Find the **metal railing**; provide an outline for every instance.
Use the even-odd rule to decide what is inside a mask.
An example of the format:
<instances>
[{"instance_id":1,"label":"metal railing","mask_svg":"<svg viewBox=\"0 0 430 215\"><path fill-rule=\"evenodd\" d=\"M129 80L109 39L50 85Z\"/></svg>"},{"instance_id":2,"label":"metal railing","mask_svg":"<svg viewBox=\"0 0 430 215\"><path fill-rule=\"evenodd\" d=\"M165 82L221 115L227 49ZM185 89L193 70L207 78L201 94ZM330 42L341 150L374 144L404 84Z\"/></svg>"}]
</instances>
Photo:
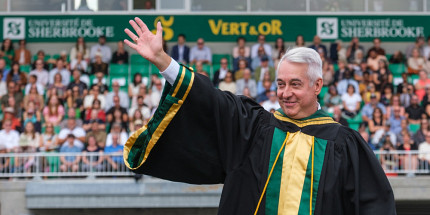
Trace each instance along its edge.
<instances>
[{"instance_id":1,"label":"metal railing","mask_svg":"<svg viewBox=\"0 0 430 215\"><path fill-rule=\"evenodd\" d=\"M134 174L124 165L122 153L121 152L109 153L100 153L96 152L86 153L68 153L46 152L42 152L38 153L14 153L0 154L0 178L27 177L45 178L52 177L66 177L70 176L75 177L84 176L92 178L98 176L133 176Z\"/></svg>"},{"instance_id":2,"label":"metal railing","mask_svg":"<svg viewBox=\"0 0 430 215\"><path fill-rule=\"evenodd\" d=\"M100 153L96 152L88 153L68 153L46 152L40 152L38 153L14 153L0 154L0 178L8 178L31 177L38 178L61 177L87 177L92 178L100 176L132 176L134 175L124 164L121 152L111 153ZM381 150L373 151L384 170L387 174L403 174L407 175L418 174L430 174L430 153L419 153L419 151L403 151L393 150L389 151Z\"/></svg>"}]
</instances>

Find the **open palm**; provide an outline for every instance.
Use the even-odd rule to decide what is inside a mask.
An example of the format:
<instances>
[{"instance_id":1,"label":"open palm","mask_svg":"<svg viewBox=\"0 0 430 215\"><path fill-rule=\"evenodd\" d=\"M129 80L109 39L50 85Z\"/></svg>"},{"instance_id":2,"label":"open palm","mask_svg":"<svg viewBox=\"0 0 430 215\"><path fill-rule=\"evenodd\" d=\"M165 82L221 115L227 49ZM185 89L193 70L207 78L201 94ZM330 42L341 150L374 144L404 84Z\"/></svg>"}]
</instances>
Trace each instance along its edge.
<instances>
[{"instance_id":1,"label":"open palm","mask_svg":"<svg viewBox=\"0 0 430 215\"><path fill-rule=\"evenodd\" d=\"M161 58L161 56L165 54L162 47L162 29L160 21L157 24L157 31L156 36L151 32L146 25L141 19L136 17L135 21L131 20L129 22L137 34L136 35L128 29L125 29L125 33L131 38L132 42L126 39L124 41L127 45L135 50L143 57L149 61L157 66L157 60Z\"/></svg>"}]
</instances>

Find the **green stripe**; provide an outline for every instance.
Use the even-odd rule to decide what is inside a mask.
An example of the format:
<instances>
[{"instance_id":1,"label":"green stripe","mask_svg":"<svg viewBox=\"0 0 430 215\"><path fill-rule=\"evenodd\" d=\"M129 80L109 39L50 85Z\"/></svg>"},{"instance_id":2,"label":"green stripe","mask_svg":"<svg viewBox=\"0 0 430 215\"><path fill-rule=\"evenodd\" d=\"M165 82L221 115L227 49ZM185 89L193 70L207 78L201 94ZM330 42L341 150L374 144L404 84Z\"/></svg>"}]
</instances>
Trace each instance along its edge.
<instances>
[{"instance_id":1,"label":"green stripe","mask_svg":"<svg viewBox=\"0 0 430 215\"><path fill-rule=\"evenodd\" d=\"M283 161L284 151L285 147L280 154L266 189L266 214L277 214L278 212L279 196L282 172ZM275 161L278 153L282 146L287 134L281 130L277 128L275 128L273 136L269 162L268 175L269 175Z\"/></svg>"},{"instance_id":2,"label":"green stripe","mask_svg":"<svg viewBox=\"0 0 430 215\"><path fill-rule=\"evenodd\" d=\"M315 137L314 142L314 173L313 182L312 205L312 214L314 214L315 206L318 190L319 184L322 168L324 161L325 152L327 143L327 140L320 139ZM312 152L311 150L307 167L305 180L303 188L302 193L299 210L298 214L303 215L309 215L310 207L310 194L311 182L312 160Z\"/></svg>"},{"instance_id":3,"label":"green stripe","mask_svg":"<svg viewBox=\"0 0 430 215\"><path fill-rule=\"evenodd\" d=\"M187 89L191 79L191 72L186 70L184 79L175 98L171 96L175 89L178 84L181 77L183 67L181 65L178 75L173 86L171 86L167 81L163 90L159 105L151 120L148 122L147 129L139 135L132 147L129 154L128 158L128 162L132 168L137 167L142 161L144 157L146 150L147 146L151 139L153 134L173 104L178 102L178 100L183 99L184 93L180 94L179 93L183 88Z\"/></svg>"}]
</instances>

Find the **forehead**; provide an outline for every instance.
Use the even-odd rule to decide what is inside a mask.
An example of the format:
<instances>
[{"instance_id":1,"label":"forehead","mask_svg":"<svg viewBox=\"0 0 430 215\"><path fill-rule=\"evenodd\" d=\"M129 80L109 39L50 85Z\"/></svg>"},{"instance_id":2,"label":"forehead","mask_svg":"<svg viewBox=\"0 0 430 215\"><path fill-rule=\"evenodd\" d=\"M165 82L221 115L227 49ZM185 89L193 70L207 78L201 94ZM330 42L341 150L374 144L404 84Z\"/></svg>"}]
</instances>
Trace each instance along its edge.
<instances>
[{"instance_id":1,"label":"forehead","mask_svg":"<svg viewBox=\"0 0 430 215\"><path fill-rule=\"evenodd\" d=\"M285 82L288 82L294 79L297 79L302 81L303 82L309 82L309 78L307 74L308 66L307 64L303 63L298 63L292 62L284 61L279 65L278 76L278 80L281 80Z\"/></svg>"}]
</instances>

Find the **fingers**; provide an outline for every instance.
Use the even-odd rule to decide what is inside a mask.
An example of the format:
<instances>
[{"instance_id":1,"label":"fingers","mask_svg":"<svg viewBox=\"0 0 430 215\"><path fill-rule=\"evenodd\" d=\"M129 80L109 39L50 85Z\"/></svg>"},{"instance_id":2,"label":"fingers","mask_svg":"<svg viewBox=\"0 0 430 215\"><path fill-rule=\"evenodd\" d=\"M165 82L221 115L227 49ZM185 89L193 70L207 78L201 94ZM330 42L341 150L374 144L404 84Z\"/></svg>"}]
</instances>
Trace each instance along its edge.
<instances>
[{"instance_id":1,"label":"fingers","mask_svg":"<svg viewBox=\"0 0 430 215\"><path fill-rule=\"evenodd\" d=\"M160 20L157 24L157 36L158 36L162 37L162 33L163 31L162 26Z\"/></svg>"},{"instance_id":2,"label":"fingers","mask_svg":"<svg viewBox=\"0 0 430 215\"><path fill-rule=\"evenodd\" d=\"M131 20L129 22L130 24L133 28L139 37L143 35L141 34L143 34L141 29L140 28L136 23L135 21Z\"/></svg>"},{"instance_id":3,"label":"fingers","mask_svg":"<svg viewBox=\"0 0 430 215\"><path fill-rule=\"evenodd\" d=\"M137 38L140 38L138 37L132 32L128 29L126 29L124 30L127 35L128 35L135 43Z\"/></svg>"},{"instance_id":4,"label":"fingers","mask_svg":"<svg viewBox=\"0 0 430 215\"><path fill-rule=\"evenodd\" d=\"M140 27L140 28L143 34L143 32L148 32L149 30L145 23L139 18L137 17L135 17L135 20Z\"/></svg>"},{"instance_id":5,"label":"fingers","mask_svg":"<svg viewBox=\"0 0 430 215\"><path fill-rule=\"evenodd\" d=\"M124 41L125 45L126 44L131 48L137 51L138 47L137 45L133 43L126 39Z\"/></svg>"}]
</instances>

